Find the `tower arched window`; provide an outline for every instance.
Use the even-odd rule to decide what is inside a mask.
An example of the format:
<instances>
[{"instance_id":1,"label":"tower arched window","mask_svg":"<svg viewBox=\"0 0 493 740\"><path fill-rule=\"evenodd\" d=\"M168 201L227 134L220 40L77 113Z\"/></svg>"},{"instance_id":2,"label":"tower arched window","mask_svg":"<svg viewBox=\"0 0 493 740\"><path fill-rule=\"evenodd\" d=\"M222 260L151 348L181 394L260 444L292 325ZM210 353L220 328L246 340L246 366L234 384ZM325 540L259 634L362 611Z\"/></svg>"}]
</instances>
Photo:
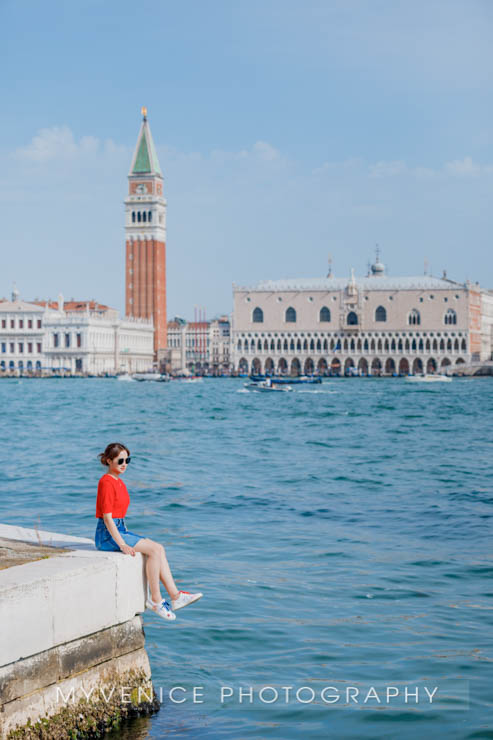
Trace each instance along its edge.
<instances>
[{"instance_id":1,"label":"tower arched window","mask_svg":"<svg viewBox=\"0 0 493 740\"><path fill-rule=\"evenodd\" d=\"M148 214L148 222L152 222L152 211L149 211Z\"/></svg>"},{"instance_id":2,"label":"tower arched window","mask_svg":"<svg viewBox=\"0 0 493 740\"><path fill-rule=\"evenodd\" d=\"M320 322L330 322L331 320L331 313L329 308L325 306L323 306L320 310L320 314L319 318Z\"/></svg>"},{"instance_id":3,"label":"tower arched window","mask_svg":"<svg viewBox=\"0 0 493 740\"><path fill-rule=\"evenodd\" d=\"M286 322L295 323L296 321L296 310L292 307L288 307L285 313L285 320Z\"/></svg>"},{"instance_id":4,"label":"tower arched window","mask_svg":"<svg viewBox=\"0 0 493 740\"><path fill-rule=\"evenodd\" d=\"M143 222L146 222L147 220L147 215L145 211L142 214L142 218Z\"/></svg>"},{"instance_id":5,"label":"tower arched window","mask_svg":"<svg viewBox=\"0 0 493 740\"><path fill-rule=\"evenodd\" d=\"M350 311L347 316L347 325L354 326L354 325L358 325L358 318L357 314L353 311Z\"/></svg>"},{"instance_id":6,"label":"tower arched window","mask_svg":"<svg viewBox=\"0 0 493 740\"><path fill-rule=\"evenodd\" d=\"M378 322L386 322L387 318L387 316L386 309L382 306L378 306L375 312L375 321Z\"/></svg>"},{"instance_id":7,"label":"tower arched window","mask_svg":"<svg viewBox=\"0 0 493 740\"><path fill-rule=\"evenodd\" d=\"M137 214L137 220L139 224L141 221L141 213L140 210Z\"/></svg>"},{"instance_id":8,"label":"tower arched window","mask_svg":"<svg viewBox=\"0 0 493 740\"><path fill-rule=\"evenodd\" d=\"M457 324L457 315L454 309L448 309L444 317L444 323L447 325L453 325Z\"/></svg>"},{"instance_id":9,"label":"tower arched window","mask_svg":"<svg viewBox=\"0 0 493 740\"><path fill-rule=\"evenodd\" d=\"M136 219L136 216L135 211L132 211L132 223L135 223Z\"/></svg>"},{"instance_id":10,"label":"tower arched window","mask_svg":"<svg viewBox=\"0 0 493 740\"><path fill-rule=\"evenodd\" d=\"M408 324L411 325L420 325L420 314L418 310L416 309L412 309L408 316Z\"/></svg>"},{"instance_id":11,"label":"tower arched window","mask_svg":"<svg viewBox=\"0 0 493 740\"><path fill-rule=\"evenodd\" d=\"M253 324L254 323L263 323L264 317L262 309L260 307L256 307L253 312L252 317Z\"/></svg>"}]
</instances>

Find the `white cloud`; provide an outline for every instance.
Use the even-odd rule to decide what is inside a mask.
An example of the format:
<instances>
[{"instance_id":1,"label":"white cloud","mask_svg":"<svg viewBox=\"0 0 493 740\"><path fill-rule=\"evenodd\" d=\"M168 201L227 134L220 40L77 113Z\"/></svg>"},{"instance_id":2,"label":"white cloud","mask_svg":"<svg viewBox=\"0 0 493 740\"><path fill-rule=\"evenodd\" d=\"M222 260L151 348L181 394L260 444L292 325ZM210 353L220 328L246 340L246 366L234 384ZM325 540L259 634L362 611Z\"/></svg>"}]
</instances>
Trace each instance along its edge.
<instances>
[{"instance_id":1,"label":"white cloud","mask_svg":"<svg viewBox=\"0 0 493 740\"><path fill-rule=\"evenodd\" d=\"M395 161L380 161L373 165L370 165L369 170L371 177L390 177L402 174L407 170L406 164L403 161L397 160Z\"/></svg>"},{"instance_id":2,"label":"white cloud","mask_svg":"<svg viewBox=\"0 0 493 740\"><path fill-rule=\"evenodd\" d=\"M474 162L470 156L466 156L461 160L455 160L445 164L445 171L450 174L456 176L476 176L481 174L482 167Z\"/></svg>"},{"instance_id":3,"label":"white cloud","mask_svg":"<svg viewBox=\"0 0 493 740\"><path fill-rule=\"evenodd\" d=\"M121 147L117 147L111 139L103 143L98 138L91 136L83 136L77 141L71 129L65 125L42 129L35 135L27 146L19 148L13 153L14 157L27 163L38 164L90 156L103 152L110 154L121 152Z\"/></svg>"}]
</instances>

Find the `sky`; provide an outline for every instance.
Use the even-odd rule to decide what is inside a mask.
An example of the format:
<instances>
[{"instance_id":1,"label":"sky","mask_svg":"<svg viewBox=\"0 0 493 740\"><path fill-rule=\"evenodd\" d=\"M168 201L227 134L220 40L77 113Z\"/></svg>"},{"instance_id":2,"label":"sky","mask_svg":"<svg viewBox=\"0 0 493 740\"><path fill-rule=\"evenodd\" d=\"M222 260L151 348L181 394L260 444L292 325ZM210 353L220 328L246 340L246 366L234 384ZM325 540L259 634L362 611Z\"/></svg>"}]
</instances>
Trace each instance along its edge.
<instances>
[{"instance_id":1,"label":"sky","mask_svg":"<svg viewBox=\"0 0 493 740\"><path fill-rule=\"evenodd\" d=\"M493 289L492 208L493 178L493 3L487 0L220 0L172 2L168 0L0 0L0 211L1 225L0 296L9 297L14 280L23 298L92 298L124 311L124 219L128 172L145 104L163 173L167 209L167 269L168 315L193 319L197 305L210 317L232 311L232 283L246 287L264 279L325 276L330 255L335 276L363 275L374 258L376 243L390 275L446 274L460 282L471 279Z\"/></svg>"}]
</instances>

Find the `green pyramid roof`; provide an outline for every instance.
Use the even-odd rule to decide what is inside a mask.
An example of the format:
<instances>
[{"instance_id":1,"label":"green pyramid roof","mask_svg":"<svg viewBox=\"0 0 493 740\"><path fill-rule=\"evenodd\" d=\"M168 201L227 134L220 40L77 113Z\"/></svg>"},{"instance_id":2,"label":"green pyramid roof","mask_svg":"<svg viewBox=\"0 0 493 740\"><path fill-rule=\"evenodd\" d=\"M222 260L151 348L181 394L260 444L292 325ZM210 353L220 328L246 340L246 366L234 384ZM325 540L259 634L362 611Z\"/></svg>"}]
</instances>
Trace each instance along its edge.
<instances>
[{"instance_id":1,"label":"green pyramid roof","mask_svg":"<svg viewBox=\"0 0 493 740\"><path fill-rule=\"evenodd\" d=\"M159 163L147 118L144 118L139 135L130 174L158 174L162 176L162 172Z\"/></svg>"}]
</instances>

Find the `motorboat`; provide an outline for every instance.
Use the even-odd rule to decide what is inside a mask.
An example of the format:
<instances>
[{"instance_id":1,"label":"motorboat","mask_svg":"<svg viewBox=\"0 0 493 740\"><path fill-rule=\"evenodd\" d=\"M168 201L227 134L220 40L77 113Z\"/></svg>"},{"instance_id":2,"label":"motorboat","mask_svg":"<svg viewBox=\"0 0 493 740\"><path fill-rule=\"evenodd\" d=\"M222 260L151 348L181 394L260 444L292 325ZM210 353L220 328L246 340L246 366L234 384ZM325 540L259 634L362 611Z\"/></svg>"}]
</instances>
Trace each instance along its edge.
<instances>
[{"instance_id":1,"label":"motorboat","mask_svg":"<svg viewBox=\"0 0 493 740\"><path fill-rule=\"evenodd\" d=\"M404 379L408 382L419 383L425 382L426 383L447 382L451 382L452 378L448 376L439 374L425 374L421 375L409 375Z\"/></svg>"},{"instance_id":2,"label":"motorboat","mask_svg":"<svg viewBox=\"0 0 493 740\"><path fill-rule=\"evenodd\" d=\"M167 382L170 380L169 376L165 374L153 373L135 373L131 376L133 380L141 382L146 381L163 382Z\"/></svg>"},{"instance_id":3,"label":"motorboat","mask_svg":"<svg viewBox=\"0 0 493 740\"><path fill-rule=\"evenodd\" d=\"M265 380L264 381L260 381L248 383L244 384L245 388L255 391L264 392L286 392L294 390L290 385L282 384L277 384L275 381Z\"/></svg>"},{"instance_id":4,"label":"motorboat","mask_svg":"<svg viewBox=\"0 0 493 740\"><path fill-rule=\"evenodd\" d=\"M285 384L283 385L304 384L318 384L322 383L322 378L318 376L297 376L293 377L285 376L276 376L254 375L250 375L250 380L255 383L262 382L269 380L278 385Z\"/></svg>"}]
</instances>

